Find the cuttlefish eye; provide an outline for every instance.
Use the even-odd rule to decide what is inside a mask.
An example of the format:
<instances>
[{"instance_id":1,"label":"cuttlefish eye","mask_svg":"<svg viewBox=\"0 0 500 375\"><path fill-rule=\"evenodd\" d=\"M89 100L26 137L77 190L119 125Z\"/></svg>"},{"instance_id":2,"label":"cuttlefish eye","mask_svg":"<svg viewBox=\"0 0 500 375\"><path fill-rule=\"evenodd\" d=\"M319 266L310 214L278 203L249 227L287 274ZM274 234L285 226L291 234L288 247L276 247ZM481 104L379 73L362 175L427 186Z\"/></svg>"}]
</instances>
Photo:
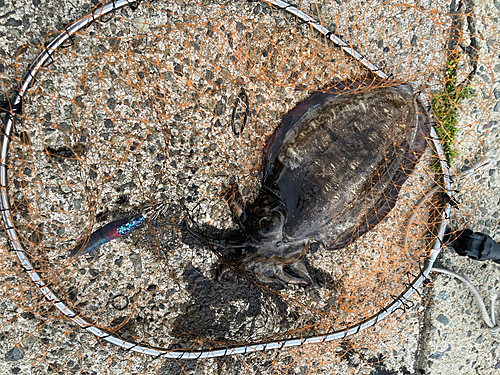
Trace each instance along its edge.
<instances>
[{"instance_id":1,"label":"cuttlefish eye","mask_svg":"<svg viewBox=\"0 0 500 375\"><path fill-rule=\"evenodd\" d=\"M261 234L265 234L268 233L273 232L278 228L280 224L280 220L278 216L273 215L271 216L267 216L259 220L258 225L259 230L257 231Z\"/></svg>"},{"instance_id":2,"label":"cuttlefish eye","mask_svg":"<svg viewBox=\"0 0 500 375\"><path fill-rule=\"evenodd\" d=\"M258 168L254 168L250 170L250 176L253 177L258 177L259 175L259 170Z\"/></svg>"}]
</instances>

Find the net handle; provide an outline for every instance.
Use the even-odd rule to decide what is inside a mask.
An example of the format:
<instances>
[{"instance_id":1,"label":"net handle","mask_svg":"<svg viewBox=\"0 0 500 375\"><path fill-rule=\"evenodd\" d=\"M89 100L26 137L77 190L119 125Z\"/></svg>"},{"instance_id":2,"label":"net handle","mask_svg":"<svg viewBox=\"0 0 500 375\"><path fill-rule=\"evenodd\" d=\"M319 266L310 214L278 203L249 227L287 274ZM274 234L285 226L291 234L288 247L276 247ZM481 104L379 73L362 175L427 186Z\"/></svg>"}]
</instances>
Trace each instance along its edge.
<instances>
[{"instance_id":1,"label":"net handle","mask_svg":"<svg viewBox=\"0 0 500 375\"><path fill-rule=\"evenodd\" d=\"M22 99L39 70L70 37L102 17L128 5L134 7L140 1L124 0L114 0L106 5L99 5L86 15L70 24L55 37L34 60L28 68L21 81L21 86L11 101L11 111L7 112L0 135L0 210L9 240L9 250L17 255L21 266L46 299L51 303L67 318L95 336L128 351L133 351L156 357L176 359L195 359L210 358L312 344L338 340L357 333L374 325L398 309L405 310L408 306L410 297L426 279L441 249L441 245L448 223L451 207L448 202L442 214L437 237L429 256L425 261L424 266L405 291L383 310L355 325L328 334L306 338L294 339L212 350L194 351L181 350L179 351L156 348L124 340L96 326L76 314L48 288L34 269L25 252L15 229L9 202L7 164L9 147L14 128L14 115L22 113ZM345 52L379 77L385 79L389 78L381 70L313 18L292 5L280 0L263 0L262 2L286 11L312 27L330 40ZM444 189L451 194L450 177L443 149L435 129L431 126L431 137L438 156L442 172Z\"/></svg>"}]
</instances>

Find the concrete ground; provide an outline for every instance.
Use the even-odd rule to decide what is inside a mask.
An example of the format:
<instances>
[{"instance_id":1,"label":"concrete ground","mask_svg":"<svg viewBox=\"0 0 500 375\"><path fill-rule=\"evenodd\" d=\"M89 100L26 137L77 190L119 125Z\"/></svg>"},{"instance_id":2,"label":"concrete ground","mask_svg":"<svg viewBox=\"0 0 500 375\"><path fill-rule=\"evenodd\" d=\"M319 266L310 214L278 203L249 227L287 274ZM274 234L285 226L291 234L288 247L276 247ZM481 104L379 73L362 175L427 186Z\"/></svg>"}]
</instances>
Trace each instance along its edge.
<instances>
[{"instance_id":1,"label":"concrete ground","mask_svg":"<svg viewBox=\"0 0 500 375\"><path fill-rule=\"evenodd\" d=\"M381 366L373 366L364 370L349 362L348 355L332 372L342 373L344 367L360 373L369 373L373 375L392 374L500 374L500 336L492 334L482 319L477 304L469 290L461 283L445 275L433 274L431 286L422 290L422 297L415 297L415 306L401 324L415 326L413 330L404 329L404 337L394 339L391 344L392 354ZM495 240L500 241L500 139L500 55L496 64L478 72L477 80L494 81L492 92L479 92L488 104L484 120L475 131L481 136L483 153L475 161L486 158L492 159L489 167L460 182L464 201L473 202L475 206L464 208L467 212L473 212L468 225L472 229L490 234ZM89 0L78 3L64 0L52 0L48 2L37 0L0 0L0 63L3 56L13 55L22 44L34 42L50 31L58 29L84 13L93 4ZM6 296L0 296L0 374L34 374L38 357L33 354L36 343L26 339L26 332L36 332L38 324L31 315ZM499 293L500 265L490 262L482 263L458 256L449 249L444 249L438 261L443 267L466 276L477 289L489 306L488 296ZM72 327L68 321L52 322L57 332L72 331L75 354L79 351L78 346L94 340L86 333ZM500 34L500 2L495 0L491 3L481 3L479 7L493 20L496 33ZM141 373L147 367L146 360L138 355L128 358L129 363L135 361L141 365L129 373ZM94 373L99 373L99 351L108 350L105 343L94 354L84 358L88 361L96 361ZM474 101L463 101L464 112L478 110ZM71 363L73 373L80 373L77 361ZM162 373L177 373L166 365L164 365ZM2 273L2 282L12 282L7 275ZM39 296L23 296L37 301ZM196 365L186 365L190 368L196 373ZM42 360L50 361L50 352ZM466 194L472 194L474 198L468 199ZM54 368L53 372L66 371ZM137 367L133 363L128 369Z\"/></svg>"}]
</instances>

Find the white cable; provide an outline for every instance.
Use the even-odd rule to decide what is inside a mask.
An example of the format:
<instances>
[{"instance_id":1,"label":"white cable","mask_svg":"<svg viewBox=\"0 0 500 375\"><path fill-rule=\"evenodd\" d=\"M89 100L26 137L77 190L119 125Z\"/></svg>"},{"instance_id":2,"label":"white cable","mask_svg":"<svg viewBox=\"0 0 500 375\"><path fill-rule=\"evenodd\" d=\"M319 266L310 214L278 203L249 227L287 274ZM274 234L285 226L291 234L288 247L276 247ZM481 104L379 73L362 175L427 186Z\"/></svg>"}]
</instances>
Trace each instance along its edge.
<instances>
[{"instance_id":1,"label":"white cable","mask_svg":"<svg viewBox=\"0 0 500 375\"><path fill-rule=\"evenodd\" d=\"M491 302L491 317L488 313L487 309L483 300L481 296L477 290L469 280L465 277L459 274L449 270L437 267L433 267L431 270L435 272L446 274L452 277L456 278L464 283L472 292L475 298L478 303L483 319L490 329L491 334L495 336L500 332L500 327L495 324L495 300L497 296L496 294L490 296Z\"/></svg>"}]
</instances>

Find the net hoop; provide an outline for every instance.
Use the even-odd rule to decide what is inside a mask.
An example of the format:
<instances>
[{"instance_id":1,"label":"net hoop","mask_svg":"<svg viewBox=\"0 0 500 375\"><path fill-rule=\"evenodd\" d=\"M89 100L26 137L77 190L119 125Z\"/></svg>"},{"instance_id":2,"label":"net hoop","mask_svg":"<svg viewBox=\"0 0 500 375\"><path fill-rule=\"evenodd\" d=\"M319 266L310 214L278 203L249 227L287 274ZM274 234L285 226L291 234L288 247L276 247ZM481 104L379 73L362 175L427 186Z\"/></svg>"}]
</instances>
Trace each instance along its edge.
<instances>
[{"instance_id":1,"label":"net hoop","mask_svg":"<svg viewBox=\"0 0 500 375\"><path fill-rule=\"evenodd\" d=\"M8 188L7 161L11 137L14 131L14 115L22 113L22 104L23 96L34 80L39 70L72 35L85 28L102 17L126 6L130 6L134 9L140 1L122 0L115 0L110 3L98 6L78 20L70 24L45 46L43 50L33 61L22 78L20 88L11 100L11 110L6 112L6 117L3 122L3 129L0 135L0 208L6 232L9 238L9 251L16 254L23 269L45 298L66 317L79 326L99 338L128 351L132 351L156 357L175 359L202 359L291 347L337 340L353 335L374 325L397 310L410 308L409 300L413 294L427 278L441 249L450 214L451 206L449 202L445 205L438 228L438 234L429 255L420 269L420 273L407 286L406 290L381 311L359 323L328 334L306 338L284 340L222 349L195 351L161 349L124 340L82 318L57 297L43 281L35 270L23 248L15 228L7 192ZM386 79L389 77L377 67L313 18L291 5L283 1L261 1L291 14L301 21L308 24L380 78ZM430 136L436 151L442 173L442 184L444 191L451 193L451 182L444 152L434 127L431 126Z\"/></svg>"}]
</instances>

